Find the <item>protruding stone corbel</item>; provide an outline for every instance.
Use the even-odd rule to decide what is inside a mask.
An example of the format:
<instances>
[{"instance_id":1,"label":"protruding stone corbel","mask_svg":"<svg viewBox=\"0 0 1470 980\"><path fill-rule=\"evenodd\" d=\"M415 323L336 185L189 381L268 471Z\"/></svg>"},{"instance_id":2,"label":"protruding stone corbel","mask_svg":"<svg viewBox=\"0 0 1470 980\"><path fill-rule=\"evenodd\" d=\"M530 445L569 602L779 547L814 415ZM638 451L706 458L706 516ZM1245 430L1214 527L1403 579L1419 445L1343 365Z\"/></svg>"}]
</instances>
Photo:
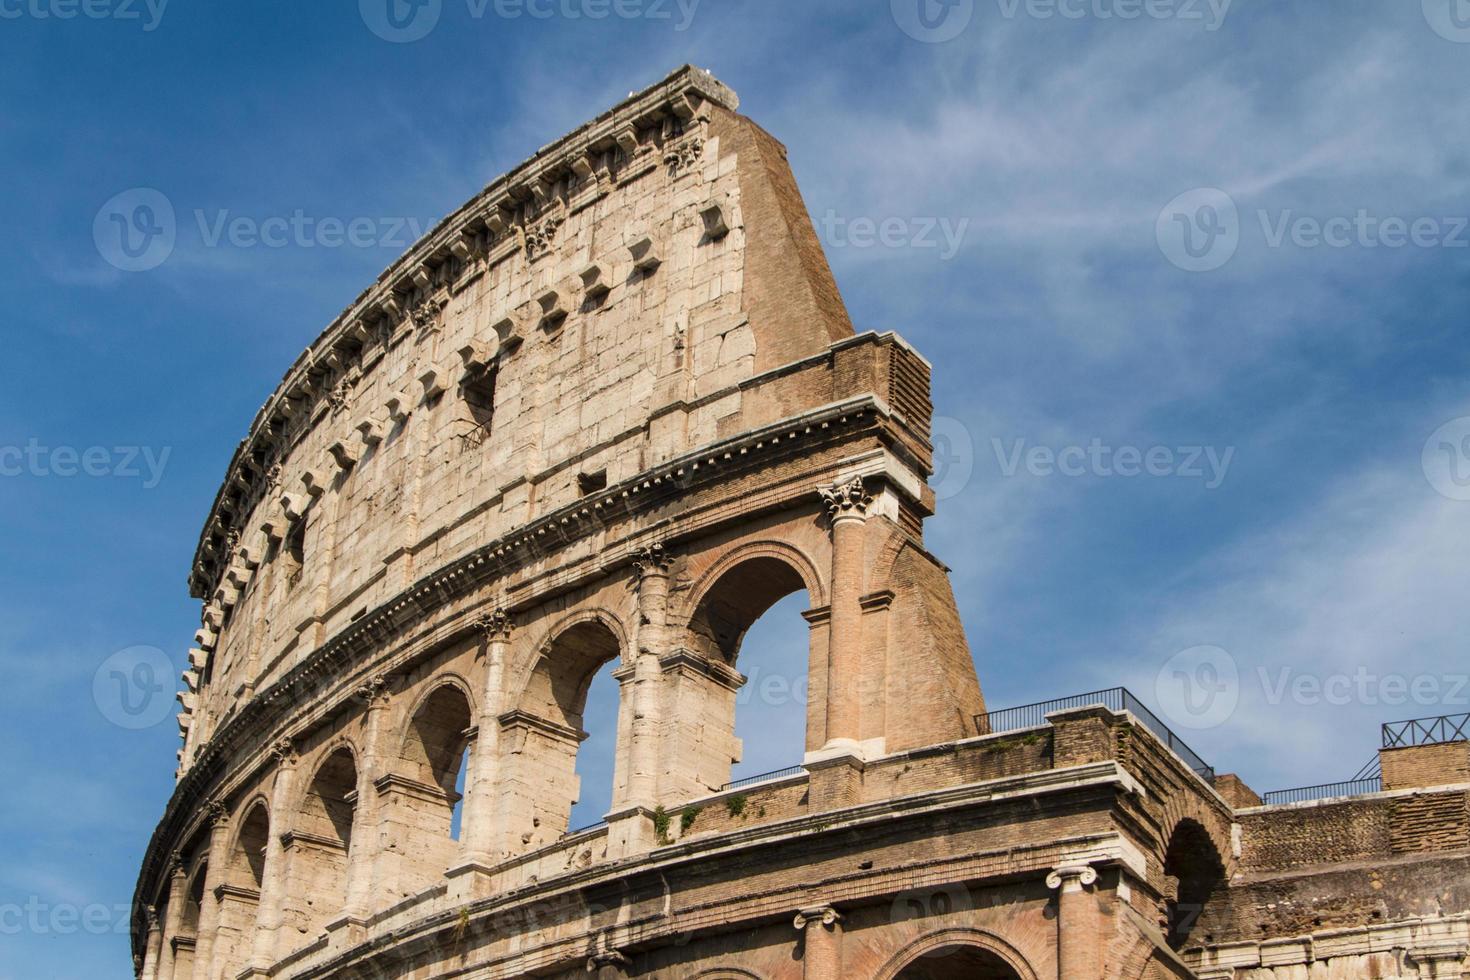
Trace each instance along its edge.
<instances>
[{"instance_id":1,"label":"protruding stone corbel","mask_svg":"<svg viewBox=\"0 0 1470 980\"><path fill-rule=\"evenodd\" d=\"M357 461L357 457L354 451L343 440L338 440L329 447L328 451L339 468L345 471L355 465Z\"/></svg>"},{"instance_id":2,"label":"protruding stone corbel","mask_svg":"<svg viewBox=\"0 0 1470 980\"><path fill-rule=\"evenodd\" d=\"M711 240L719 240L728 236L730 229L726 213L726 206L719 202L712 202L703 207L700 213L704 224L705 236Z\"/></svg>"},{"instance_id":3,"label":"protruding stone corbel","mask_svg":"<svg viewBox=\"0 0 1470 980\"><path fill-rule=\"evenodd\" d=\"M613 138L621 149L630 156L637 155L640 143L638 129L631 123L627 123L617 130Z\"/></svg>"},{"instance_id":4,"label":"protruding stone corbel","mask_svg":"<svg viewBox=\"0 0 1470 980\"><path fill-rule=\"evenodd\" d=\"M217 642L218 637L216 631L207 627L203 627L197 630L194 637L194 641L203 651L207 652L213 650Z\"/></svg>"},{"instance_id":5,"label":"protruding stone corbel","mask_svg":"<svg viewBox=\"0 0 1470 980\"><path fill-rule=\"evenodd\" d=\"M593 305L600 304L612 291L601 265L593 264L585 268L580 275L582 292L586 300Z\"/></svg>"},{"instance_id":6,"label":"protruding stone corbel","mask_svg":"<svg viewBox=\"0 0 1470 980\"><path fill-rule=\"evenodd\" d=\"M861 477L855 477L844 483L840 483L828 488L821 488L819 492L827 508L829 519L834 522L844 519L864 519L873 498L867 493Z\"/></svg>"},{"instance_id":7,"label":"protruding stone corbel","mask_svg":"<svg viewBox=\"0 0 1470 980\"><path fill-rule=\"evenodd\" d=\"M203 671L209 662L210 656L208 652L203 649L197 648L188 650L188 660L192 668L198 671Z\"/></svg>"},{"instance_id":8,"label":"protruding stone corbel","mask_svg":"<svg viewBox=\"0 0 1470 980\"><path fill-rule=\"evenodd\" d=\"M280 503L283 511L289 521L294 522L301 520L304 516L307 508L307 502L299 496L292 494L285 494L280 497Z\"/></svg>"},{"instance_id":9,"label":"protruding stone corbel","mask_svg":"<svg viewBox=\"0 0 1470 980\"><path fill-rule=\"evenodd\" d=\"M403 316L403 309L396 295L392 294L379 301L377 307L381 314L386 317L393 323L397 323Z\"/></svg>"},{"instance_id":10,"label":"protruding stone corbel","mask_svg":"<svg viewBox=\"0 0 1470 980\"><path fill-rule=\"evenodd\" d=\"M197 693L199 686L200 676L198 672L193 669L182 671L181 679L188 691L192 693Z\"/></svg>"},{"instance_id":11,"label":"protruding stone corbel","mask_svg":"<svg viewBox=\"0 0 1470 980\"><path fill-rule=\"evenodd\" d=\"M429 368L420 374L419 380L426 398L433 398L443 394L447 389L443 372L437 368Z\"/></svg>"},{"instance_id":12,"label":"protruding stone corbel","mask_svg":"<svg viewBox=\"0 0 1470 980\"><path fill-rule=\"evenodd\" d=\"M413 402L407 395L400 391L394 391L389 393L385 400L384 408L389 418L394 422L399 422L407 418L413 407Z\"/></svg>"},{"instance_id":13,"label":"protruding stone corbel","mask_svg":"<svg viewBox=\"0 0 1470 980\"><path fill-rule=\"evenodd\" d=\"M634 268L644 275L648 275L655 271L663 262L656 245L650 236L644 235L629 243L627 247Z\"/></svg>"},{"instance_id":14,"label":"protruding stone corbel","mask_svg":"<svg viewBox=\"0 0 1470 980\"><path fill-rule=\"evenodd\" d=\"M355 427L364 445L369 446L376 446L383 441L384 436L381 421L369 416L359 421Z\"/></svg>"},{"instance_id":15,"label":"protruding stone corbel","mask_svg":"<svg viewBox=\"0 0 1470 980\"><path fill-rule=\"evenodd\" d=\"M475 244L475 236L467 231L462 233L458 239L451 243L450 250L454 257L462 262L468 261L473 253Z\"/></svg>"},{"instance_id":16,"label":"protruding stone corbel","mask_svg":"<svg viewBox=\"0 0 1470 980\"><path fill-rule=\"evenodd\" d=\"M301 474L300 480L309 495L313 497L320 497L325 493L329 483L322 473L313 469L308 469Z\"/></svg>"},{"instance_id":17,"label":"protruding stone corbel","mask_svg":"<svg viewBox=\"0 0 1470 980\"><path fill-rule=\"evenodd\" d=\"M425 265L420 265L411 272L410 278L413 284L420 289L427 290L432 286L433 279L430 270Z\"/></svg>"},{"instance_id":18,"label":"protruding stone corbel","mask_svg":"<svg viewBox=\"0 0 1470 980\"><path fill-rule=\"evenodd\" d=\"M476 372L484 369L494 362L498 355L501 344L498 332L492 332L489 338L472 340L460 348L458 352L466 372Z\"/></svg>"},{"instance_id":19,"label":"protruding stone corbel","mask_svg":"<svg viewBox=\"0 0 1470 980\"><path fill-rule=\"evenodd\" d=\"M810 924L817 923L826 928L831 929L841 922L843 917L836 909L830 906L816 906L799 910L794 917L793 926L799 932L804 931Z\"/></svg>"},{"instance_id":20,"label":"protruding stone corbel","mask_svg":"<svg viewBox=\"0 0 1470 980\"><path fill-rule=\"evenodd\" d=\"M540 327L544 330L553 330L558 328L567 320L568 312L562 293L556 289L547 289L537 296L537 302L541 308L540 315Z\"/></svg>"}]
</instances>

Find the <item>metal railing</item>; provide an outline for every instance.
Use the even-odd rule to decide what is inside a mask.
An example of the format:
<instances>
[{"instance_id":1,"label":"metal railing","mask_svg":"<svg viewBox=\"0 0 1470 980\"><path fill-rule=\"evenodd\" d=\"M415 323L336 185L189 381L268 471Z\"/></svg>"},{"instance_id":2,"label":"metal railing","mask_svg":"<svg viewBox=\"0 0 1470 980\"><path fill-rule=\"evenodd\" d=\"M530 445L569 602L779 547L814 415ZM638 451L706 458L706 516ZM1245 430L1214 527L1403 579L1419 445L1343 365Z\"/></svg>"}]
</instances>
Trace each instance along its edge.
<instances>
[{"instance_id":1,"label":"metal railing","mask_svg":"<svg viewBox=\"0 0 1470 980\"><path fill-rule=\"evenodd\" d=\"M1274 805L1307 802L1340 797L1348 797L1380 792L1382 788L1381 775L1341 782L1269 792L1262 795L1263 805Z\"/></svg>"},{"instance_id":2,"label":"metal railing","mask_svg":"<svg viewBox=\"0 0 1470 980\"><path fill-rule=\"evenodd\" d=\"M1389 723L1382 726L1382 748L1414 747L1470 740L1470 714L1459 714Z\"/></svg>"},{"instance_id":3,"label":"metal railing","mask_svg":"<svg viewBox=\"0 0 1470 980\"><path fill-rule=\"evenodd\" d=\"M804 767L798 765L728 782L721 787L720 792L726 791L772 780L787 776L805 772Z\"/></svg>"},{"instance_id":4,"label":"metal railing","mask_svg":"<svg viewBox=\"0 0 1470 980\"><path fill-rule=\"evenodd\" d=\"M1129 711L1190 768L1206 781L1213 781L1216 775L1215 769L1207 764L1127 689L1119 687L975 715L977 733L983 736L1044 726L1048 714L1058 711L1099 705L1116 712Z\"/></svg>"}]
</instances>

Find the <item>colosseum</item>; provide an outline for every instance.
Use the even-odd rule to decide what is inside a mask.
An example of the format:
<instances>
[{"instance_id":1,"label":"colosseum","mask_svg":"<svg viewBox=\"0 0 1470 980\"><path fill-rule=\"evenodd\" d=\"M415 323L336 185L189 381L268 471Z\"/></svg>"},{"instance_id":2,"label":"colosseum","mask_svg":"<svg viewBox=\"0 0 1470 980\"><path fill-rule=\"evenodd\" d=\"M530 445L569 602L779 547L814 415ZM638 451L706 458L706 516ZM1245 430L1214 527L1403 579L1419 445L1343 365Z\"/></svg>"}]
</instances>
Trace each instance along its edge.
<instances>
[{"instance_id":1,"label":"colosseum","mask_svg":"<svg viewBox=\"0 0 1470 980\"><path fill-rule=\"evenodd\" d=\"M293 364L237 449L200 538L189 582L204 611L183 684L178 782L145 855L133 905L134 969L143 980L279 978L645 978L649 980L1046 980L1434 978L1470 977L1470 726L1462 716L1387 725L1379 764L1349 783L1258 796L1237 777L1215 772L1126 689L1092 692L1011 710L986 707L947 575L924 539L932 512L930 364L897 334L854 331L780 144L739 112L733 91L688 66L543 149L454 212L379 277ZM803 590L810 599L805 739L788 770L732 784L742 637L776 601ZM612 807L598 827L571 830L588 683L606 665L619 686Z\"/></svg>"}]
</instances>

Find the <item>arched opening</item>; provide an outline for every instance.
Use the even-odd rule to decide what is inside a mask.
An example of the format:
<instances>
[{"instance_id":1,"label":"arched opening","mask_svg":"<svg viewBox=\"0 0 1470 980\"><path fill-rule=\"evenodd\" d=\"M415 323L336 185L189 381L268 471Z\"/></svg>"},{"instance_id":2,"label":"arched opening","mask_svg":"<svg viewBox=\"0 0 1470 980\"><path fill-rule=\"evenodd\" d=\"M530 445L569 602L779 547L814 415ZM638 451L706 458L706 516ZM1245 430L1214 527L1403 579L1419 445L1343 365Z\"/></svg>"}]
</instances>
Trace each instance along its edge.
<instances>
[{"instance_id":1,"label":"arched opening","mask_svg":"<svg viewBox=\"0 0 1470 980\"><path fill-rule=\"evenodd\" d=\"M1191 936L1197 933L1208 911L1210 900L1225 883L1225 870L1218 850L1205 828L1195 820L1185 819L1180 822L1173 832L1165 855L1164 870L1167 889L1165 897L1166 937L1172 949L1179 950L1189 944Z\"/></svg>"},{"instance_id":2,"label":"arched opening","mask_svg":"<svg viewBox=\"0 0 1470 980\"><path fill-rule=\"evenodd\" d=\"M533 847L554 841L570 829L601 820L624 789L619 754L622 730L628 722L621 717L621 698L617 680L610 675L621 653L618 637L600 620L579 622L558 633L542 651L517 710L506 723L514 741L524 745L516 780L522 799L515 818L522 845Z\"/></svg>"},{"instance_id":3,"label":"arched opening","mask_svg":"<svg viewBox=\"0 0 1470 980\"><path fill-rule=\"evenodd\" d=\"M689 638L700 654L735 668L747 680L734 697L733 718L727 721L739 747L739 758L730 769L730 780L749 778L799 764L810 739L809 713L810 697L808 670L811 645L811 626L801 617L812 605L805 580L787 561L764 555L747 559L725 571L705 593L689 623Z\"/></svg>"},{"instance_id":4,"label":"arched opening","mask_svg":"<svg viewBox=\"0 0 1470 980\"><path fill-rule=\"evenodd\" d=\"M896 974L895 980L1022 980L1021 975L996 953L978 947L961 945L948 945L926 951Z\"/></svg>"},{"instance_id":5,"label":"arched opening","mask_svg":"<svg viewBox=\"0 0 1470 980\"><path fill-rule=\"evenodd\" d=\"M409 779L421 798L416 839L443 850L442 842L453 842L457 830L455 816L461 800L472 725L472 710L468 697L458 685L444 682L420 704L406 731L402 750L400 774Z\"/></svg>"},{"instance_id":6,"label":"arched opening","mask_svg":"<svg viewBox=\"0 0 1470 980\"><path fill-rule=\"evenodd\" d=\"M396 869L390 876L394 897L410 896L437 883L458 856L456 809L463 798L461 772L466 768L467 748L472 737L474 712L469 696L457 679L443 678L418 703L402 731L396 758L392 759L392 773L376 781L377 811L385 839L396 839L409 845L410 852L382 854L381 858Z\"/></svg>"},{"instance_id":7,"label":"arched opening","mask_svg":"<svg viewBox=\"0 0 1470 980\"><path fill-rule=\"evenodd\" d=\"M172 960L174 977L188 977L192 974L194 957L205 894L205 885L208 869L207 862L202 862L195 870L186 887L177 934L168 938L172 947L165 951L165 961Z\"/></svg>"},{"instance_id":8,"label":"arched opening","mask_svg":"<svg viewBox=\"0 0 1470 980\"><path fill-rule=\"evenodd\" d=\"M353 837L357 778L357 767L351 750L344 746L332 752L319 767L308 789L291 843L292 887L301 898L300 921L293 924L308 937L314 937L345 907L347 896L347 861Z\"/></svg>"},{"instance_id":9,"label":"arched opening","mask_svg":"<svg viewBox=\"0 0 1470 980\"><path fill-rule=\"evenodd\" d=\"M218 892L218 920L213 961L226 964L222 976L233 976L244 966L250 955L259 911L260 893L264 883L266 855L271 833L270 813L262 799L254 804L240 823L225 875L226 888Z\"/></svg>"}]
</instances>

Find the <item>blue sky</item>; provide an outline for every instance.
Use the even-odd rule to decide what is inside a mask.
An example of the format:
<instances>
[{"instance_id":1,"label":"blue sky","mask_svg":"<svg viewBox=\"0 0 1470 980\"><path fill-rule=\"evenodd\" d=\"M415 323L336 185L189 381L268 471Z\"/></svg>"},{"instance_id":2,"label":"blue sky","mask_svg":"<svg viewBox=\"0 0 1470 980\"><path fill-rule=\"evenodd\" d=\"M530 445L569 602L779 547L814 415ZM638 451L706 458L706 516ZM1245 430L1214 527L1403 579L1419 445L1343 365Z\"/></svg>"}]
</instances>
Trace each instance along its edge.
<instances>
[{"instance_id":1,"label":"blue sky","mask_svg":"<svg viewBox=\"0 0 1470 980\"><path fill-rule=\"evenodd\" d=\"M169 792L177 739L171 718L141 730L109 685L163 650L176 677L198 619L184 584L197 532L236 442L293 358L412 238L529 153L686 61L708 68L742 94L745 110L784 141L858 328L901 331L933 361L943 463L930 545L950 565L986 696L997 707L1125 683L1156 706L1206 758L1263 790L1349 777L1374 752L1379 722L1469 709L1465 555L1470 545L1470 230L1470 83L1470 4L1463 0L1152 0L922 0L836 0L672 0L440 1L424 37L399 44L376 2L0 0L0 165L8 175L0 249L5 353L0 359L0 739L0 979L124 977L129 970L125 915L139 859ZM155 189L175 212L175 245L161 265L135 273L93 233L104 204L137 188ZM801 708L788 696L752 697L742 709L749 772L798 760ZM310 221L368 219L368 244L333 244L325 234L288 234L280 247L212 235L234 217L263 229L298 215ZM756 628L742 666L789 678L801 639L793 600Z\"/></svg>"}]
</instances>

